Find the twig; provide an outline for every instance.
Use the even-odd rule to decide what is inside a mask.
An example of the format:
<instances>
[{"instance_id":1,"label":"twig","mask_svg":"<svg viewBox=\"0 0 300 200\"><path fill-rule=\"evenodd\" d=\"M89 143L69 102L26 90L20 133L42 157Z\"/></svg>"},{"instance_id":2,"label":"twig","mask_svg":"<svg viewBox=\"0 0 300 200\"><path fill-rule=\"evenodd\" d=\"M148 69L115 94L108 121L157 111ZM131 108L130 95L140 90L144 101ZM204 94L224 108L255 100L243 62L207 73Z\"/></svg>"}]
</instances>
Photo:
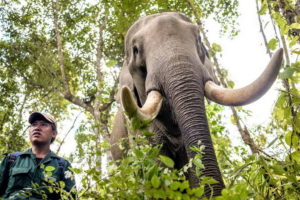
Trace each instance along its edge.
<instances>
[{"instance_id":1,"label":"twig","mask_svg":"<svg viewBox=\"0 0 300 200\"><path fill-rule=\"evenodd\" d=\"M256 6L258 19L259 23L260 31L262 34L266 49L266 50L270 57L272 57L272 54L269 48L268 47L268 42L264 31L263 28L261 17L259 13L259 9L258 0L256 0Z\"/></svg>"},{"instance_id":2,"label":"twig","mask_svg":"<svg viewBox=\"0 0 300 200\"><path fill-rule=\"evenodd\" d=\"M65 135L62 141L61 141L59 146L56 152L56 154L59 154L59 152L61 148L64 143L64 142L68 135L74 127L76 122L78 118L81 114L83 112L80 112L76 117L67 133Z\"/></svg>"}]
</instances>

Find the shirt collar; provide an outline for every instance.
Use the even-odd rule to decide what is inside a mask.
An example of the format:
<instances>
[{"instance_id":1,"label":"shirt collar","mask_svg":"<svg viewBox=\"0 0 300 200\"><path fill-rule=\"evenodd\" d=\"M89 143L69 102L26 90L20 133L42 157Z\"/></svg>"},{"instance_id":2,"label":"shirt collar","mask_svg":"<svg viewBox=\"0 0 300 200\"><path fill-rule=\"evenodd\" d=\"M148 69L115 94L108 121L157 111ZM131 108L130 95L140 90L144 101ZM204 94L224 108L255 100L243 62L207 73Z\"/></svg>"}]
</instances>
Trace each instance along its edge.
<instances>
[{"instance_id":1,"label":"shirt collar","mask_svg":"<svg viewBox=\"0 0 300 200\"><path fill-rule=\"evenodd\" d=\"M31 148L29 149L28 149L25 151L20 153L20 155L34 155ZM50 153L45 156L45 158L48 157L59 158L54 152L50 151Z\"/></svg>"}]
</instances>

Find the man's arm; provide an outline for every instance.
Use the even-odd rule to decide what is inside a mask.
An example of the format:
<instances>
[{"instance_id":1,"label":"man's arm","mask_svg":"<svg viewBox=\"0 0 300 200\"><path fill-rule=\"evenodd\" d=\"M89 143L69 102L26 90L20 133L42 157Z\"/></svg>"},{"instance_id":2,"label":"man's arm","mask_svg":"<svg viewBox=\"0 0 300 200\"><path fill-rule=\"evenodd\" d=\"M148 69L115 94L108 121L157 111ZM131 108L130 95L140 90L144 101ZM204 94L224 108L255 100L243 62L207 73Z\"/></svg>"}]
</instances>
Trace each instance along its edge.
<instances>
[{"instance_id":1,"label":"man's arm","mask_svg":"<svg viewBox=\"0 0 300 200\"><path fill-rule=\"evenodd\" d=\"M0 165L0 196L1 198L4 194L7 187L9 175L8 172L9 174L8 163L8 156L6 156L2 161Z\"/></svg>"}]
</instances>

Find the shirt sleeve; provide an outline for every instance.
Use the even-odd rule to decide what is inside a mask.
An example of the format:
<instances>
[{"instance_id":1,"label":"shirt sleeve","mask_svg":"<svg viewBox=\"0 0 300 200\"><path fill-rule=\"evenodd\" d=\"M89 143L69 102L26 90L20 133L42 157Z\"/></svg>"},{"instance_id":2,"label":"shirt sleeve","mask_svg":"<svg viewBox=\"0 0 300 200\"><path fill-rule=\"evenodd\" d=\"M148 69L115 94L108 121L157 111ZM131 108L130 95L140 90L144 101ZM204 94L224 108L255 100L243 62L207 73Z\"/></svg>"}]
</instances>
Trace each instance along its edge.
<instances>
[{"instance_id":1,"label":"shirt sleeve","mask_svg":"<svg viewBox=\"0 0 300 200\"><path fill-rule=\"evenodd\" d=\"M7 165L8 160L8 156L6 156L2 161L0 165L0 197L2 197L2 194L3 196L7 187L8 172Z\"/></svg>"},{"instance_id":2,"label":"shirt sleeve","mask_svg":"<svg viewBox=\"0 0 300 200\"><path fill-rule=\"evenodd\" d=\"M75 199L77 199L77 192L76 188L74 172L71 171L71 164L67 161L66 160L66 165L64 174L65 190L71 193L72 197Z\"/></svg>"}]
</instances>

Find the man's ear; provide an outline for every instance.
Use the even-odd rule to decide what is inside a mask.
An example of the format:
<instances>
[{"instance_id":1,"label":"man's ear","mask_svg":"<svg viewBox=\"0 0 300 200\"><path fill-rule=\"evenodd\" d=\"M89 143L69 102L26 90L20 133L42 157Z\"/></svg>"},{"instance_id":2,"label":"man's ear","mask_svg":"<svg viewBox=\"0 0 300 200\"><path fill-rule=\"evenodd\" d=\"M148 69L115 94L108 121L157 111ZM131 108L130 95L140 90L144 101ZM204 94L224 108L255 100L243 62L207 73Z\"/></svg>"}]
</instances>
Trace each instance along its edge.
<instances>
[{"instance_id":1,"label":"man's ear","mask_svg":"<svg viewBox=\"0 0 300 200\"><path fill-rule=\"evenodd\" d=\"M53 135L53 137L51 138L56 139L57 133L57 131L53 131L52 137Z\"/></svg>"}]
</instances>

